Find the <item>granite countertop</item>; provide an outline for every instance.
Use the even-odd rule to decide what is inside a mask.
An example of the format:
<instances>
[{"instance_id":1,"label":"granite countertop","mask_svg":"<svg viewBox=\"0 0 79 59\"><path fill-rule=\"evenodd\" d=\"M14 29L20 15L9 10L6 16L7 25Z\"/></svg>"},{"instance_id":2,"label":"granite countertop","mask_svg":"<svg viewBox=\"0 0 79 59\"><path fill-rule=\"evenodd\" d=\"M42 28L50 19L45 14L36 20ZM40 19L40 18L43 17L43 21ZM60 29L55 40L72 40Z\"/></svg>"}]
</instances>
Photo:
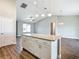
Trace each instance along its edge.
<instances>
[{"instance_id":1,"label":"granite countertop","mask_svg":"<svg viewBox=\"0 0 79 59\"><path fill-rule=\"evenodd\" d=\"M23 36L27 36L36 38L46 40L50 41L54 41L62 38L58 35L53 35L41 34L23 34Z\"/></svg>"}]
</instances>

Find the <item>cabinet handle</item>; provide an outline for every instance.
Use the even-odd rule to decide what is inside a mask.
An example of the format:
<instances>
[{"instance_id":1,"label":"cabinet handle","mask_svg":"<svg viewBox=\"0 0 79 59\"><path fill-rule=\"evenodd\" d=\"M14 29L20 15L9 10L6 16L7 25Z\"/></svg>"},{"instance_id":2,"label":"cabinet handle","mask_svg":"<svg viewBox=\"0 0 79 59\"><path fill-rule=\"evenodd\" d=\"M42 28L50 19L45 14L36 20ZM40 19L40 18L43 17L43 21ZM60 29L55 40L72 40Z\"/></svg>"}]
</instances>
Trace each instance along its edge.
<instances>
[{"instance_id":1,"label":"cabinet handle","mask_svg":"<svg viewBox=\"0 0 79 59\"><path fill-rule=\"evenodd\" d=\"M4 33L1 33L2 36Z\"/></svg>"},{"instance_id":2,"label":"cabinet handle","mask_svg":"<svg viewBox=\"0 0 79 59\"><path fill-rule=\"evenodd\" d=\"M41 44L40 46L39 44L39 48L42 48Z\"/></svg>"},{"instance_id":3,"label":"cabinet handle","mask_svg":"<svg viewBox=\"0 0 79 59\"><path fill-rule=\"evenodd\" d=\"M27 41L23 39L23 42Z\"/></svg>"}]
</instances>

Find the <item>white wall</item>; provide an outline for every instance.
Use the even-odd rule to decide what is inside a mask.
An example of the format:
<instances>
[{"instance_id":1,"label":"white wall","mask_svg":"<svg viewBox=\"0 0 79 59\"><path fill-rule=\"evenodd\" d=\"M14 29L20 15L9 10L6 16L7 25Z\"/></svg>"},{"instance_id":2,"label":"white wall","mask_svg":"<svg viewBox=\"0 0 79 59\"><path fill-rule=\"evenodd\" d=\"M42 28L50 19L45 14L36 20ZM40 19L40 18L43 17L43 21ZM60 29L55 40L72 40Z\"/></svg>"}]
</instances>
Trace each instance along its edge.
<instances>
[{"instance_id":1,"label":"white wall","mask_svg":"<svg viewBox=\"0 0 79 59\"><path fill-rule=\"evenodd\" d=\"M60 33L63 37L70 38L78 38L79 40L79 16L64 16L62 21L63 21L64 24L62 25L57 25L58 29L57 28L59 35ZM58 17L59 21L58 19L58 23L62 22L59 20L61 20L60 17Z\"/></svg>"},{"instance_id":2,"label":"white wall","mask_svg":"<svg viewBox=\"0 0 79 59\"><path fill-rule=\"evenodd\" d=\"M79 0L51 0L51 10L54 16L55 15L79 15L79 9L78 4L79 6Z\"/></svg>"},{"instance_id":3,"label":"white wall","mask_svg":"<svg viewBox=\"0 0 79 59\"><path fill-rule=\"evenodd\" d=\"M1 20L0 24L1 26L0 27L0 31L2 29L1 33L2 31L3 33L11 35L12 33L12 35L16 35L16 0L0 0L0 22Z\"/></svg>"},{"instance_id":4,"label":"white wall","mask_svg":"<svg viewBox=\"0 0 79 59\"><path fill-rule=\"evenodd\" d=\"M0 35L2 33L10 35L16 35L16 20L12 18L8 18L6 17L0 16Z\"/></svg>"},{"instance_id":5,"label":"white wall","mask_svg":"<svg viewBox=\"0 0 79 59\"><path fill-rule=\"evenodd\" d=\"M50 26L51 18L45 18L45 19L40 21L36 23L35 24L35 28L36 28L35 32L39 34L50 34Z\"/></svg>"},{"instance_id":6,"label":"white wall","mask_svg":"<svg viewBox=\"0 0 79 59\"><path fill-rule=\"evenodd\" d=\"M18 35L26 34L27 33L23 33L23 23L27 23L27 22L19 20L17 20L16 28L17 34ZM35 32L34 28L35 29L34 23L29 23L27 24L31 24L31 33L34 33Z\"/></svg>"},{"instance_id":7,"label":"white wall","mask_svg":"<svg viewBox=\"0 0 79 59\"><path fill-rule=\"evenodd\" d=\"M79 39L79 16L64 16L63 19L63 23L65 24L61 25L57 25L57 33L66 38L75 38ZM50 26L50 22L52 21L52 18L47 18L41 21L37 22L35 27L36 29L36 33L43 34L50 34L50 28L49 30ZM57 23L60 23L62 20L60 16L58 16L57 21Z\"/></svg>"}]
</instances>

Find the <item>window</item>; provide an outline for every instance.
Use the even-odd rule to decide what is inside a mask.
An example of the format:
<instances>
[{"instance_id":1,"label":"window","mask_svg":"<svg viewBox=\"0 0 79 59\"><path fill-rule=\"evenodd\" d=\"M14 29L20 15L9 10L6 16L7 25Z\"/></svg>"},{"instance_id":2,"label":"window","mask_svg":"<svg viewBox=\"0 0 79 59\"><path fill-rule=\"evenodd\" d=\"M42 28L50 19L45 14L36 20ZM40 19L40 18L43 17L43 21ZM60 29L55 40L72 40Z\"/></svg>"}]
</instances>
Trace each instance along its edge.
<instances>
[{"instance_id":1,"label":"window","mask_svg":"<svg viewBox=\"0 0 79 59\"><path fill-rule=\"evenodd\" d=\"M29 24L23 24L23 32L27 32L27 33L31 32L31 25Z\"/></svg>"}]
</instances>

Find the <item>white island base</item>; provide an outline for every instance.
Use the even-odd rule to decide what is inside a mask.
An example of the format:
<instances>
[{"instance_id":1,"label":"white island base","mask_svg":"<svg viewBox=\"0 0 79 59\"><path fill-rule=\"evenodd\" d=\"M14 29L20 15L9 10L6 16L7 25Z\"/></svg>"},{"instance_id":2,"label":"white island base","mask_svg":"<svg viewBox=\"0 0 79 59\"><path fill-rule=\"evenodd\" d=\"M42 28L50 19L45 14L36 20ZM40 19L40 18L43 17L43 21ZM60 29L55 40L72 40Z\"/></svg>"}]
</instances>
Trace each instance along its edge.
<instances>
[{"instance_id":1,"label":"white island base","mask_svg":"<svg viewBox=\"0 0 79 59\"><path fill-rule=\"evenodd\" d=\"M58 44L59 40L57 40L61 38L59 37L54 37L53 35L53 39L51 35L51 39L44 39L42 35L42 38L39 36L34 35L36 36L33 35L23 35L22 38L22 47L31 53L36 56L40 59L57 59L58 57L57 58L58 54L59 50L58 52L59 47L58 49L59 45ZM48 37L50 37L49 35Z\"/></svg>"}]
</instances>

